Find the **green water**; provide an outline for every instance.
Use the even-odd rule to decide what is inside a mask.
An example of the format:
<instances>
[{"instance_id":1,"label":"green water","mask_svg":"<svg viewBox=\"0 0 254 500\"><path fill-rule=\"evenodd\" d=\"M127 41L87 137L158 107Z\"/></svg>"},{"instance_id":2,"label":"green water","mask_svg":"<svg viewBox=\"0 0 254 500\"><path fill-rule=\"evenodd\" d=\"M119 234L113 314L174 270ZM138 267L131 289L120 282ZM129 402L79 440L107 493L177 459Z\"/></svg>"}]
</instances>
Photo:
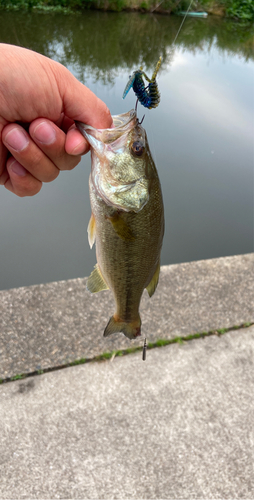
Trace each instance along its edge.
<instances>
[{"instance_id":1,"label":"green water","mask_svg":"<svg viewBox=\"0 0 254 500\"><path fill-rule=\"evenodd\" d=\"M87 11L82 14L73 15L0 12L0 42L16 44L35 50L64 64L84 83L105 101L113 114L123 113L135 106L135 99L132 90L123 101L122 94L130 73L141 65L150 76L159 56L163 59L158 81L161 94L161 105L155 110L147 111L139 106L139 117L145 116L144 125L161 180L165 206L166 230L162 254L162 264L166 264L252 252L254 227L253 178L254 47L253 28L217 18L187 19L174 47L172 43L182 21L179 17L132 13L108 13ZM84 276L89 274L95 262L95 255L87 243L86 229L90 215L88 188L90 159L88 154L74 171L61 173L57 180L44 186L41 192L33 198L19 199L1 187L0 202L0 289Z\"/></svg>"}]
</instances>

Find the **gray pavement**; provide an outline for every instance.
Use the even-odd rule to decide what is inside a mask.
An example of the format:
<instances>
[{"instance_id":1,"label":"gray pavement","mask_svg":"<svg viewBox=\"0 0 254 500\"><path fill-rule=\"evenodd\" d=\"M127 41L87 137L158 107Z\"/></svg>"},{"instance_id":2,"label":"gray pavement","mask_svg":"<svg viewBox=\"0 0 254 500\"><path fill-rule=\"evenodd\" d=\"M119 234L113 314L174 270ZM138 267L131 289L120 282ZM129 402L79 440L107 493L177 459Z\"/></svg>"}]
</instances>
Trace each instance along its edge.
<instances>
[{"instance_id":1,"label":"gray pavement","mask_svg":"<svg viewBox=\"0 0 254 500\"><path fill-rule=\"evenodd\" d=\"M191 499L254 499L254 325L226 333L221 336L214 335L147 351L147 361L142 361L140 352L100 362L92 362L59 370L58 366L81 357L90 358L100 353L131 346L120 333L108 341L102 338L102 332L114 306L109 292L90 296L85 290L85 279L79 279L0 292L0 378L10 377L19 373L30 373L41 368L51 368L57 370L0 385L0 499L116 499L140 498ZM141 310L143 329L150 341L254 322L254 254L249 254L163 267L157 293L150 301L144 293Z\"/></svg>"},{"instance_id":2,"label":"gray pavement","mask_svg":"<svg viewBox=\"0 0 254 500\"><path fill-rule=\"evenodd\" d=\"M91 358L104 352L126 348L142 344L142 340L130 341L120 333L103 339L103 331L114 310L114 305L111 292L106 291L91 295L85 288L86 279L76 279L9 290L0 292L0 378L4 379L22 373L58 366L80 358ZM254 322L254 253L243 255L193 262L162 267L158 288L151 300L145 290L142 299L141 306L142 332L151 343L160 338L170 339L177 336L238 325L247 322Z\"/></svg>"},{"instance_id":3,"label":"gray pavement","mask_svg":"<svg viewBox=\"0 0 254 500\"><path fill-rule=\"evenodd\" d=\"M91 363L0 385L0 414L1 428L0 451L0 499L7 499L58 499L87 499L100 498L111 499L152 498L179 499L253 499L254 495L254 365L254 326L218 336L213 336L148 351L147 361L143 362L139 353L108 361Z\"/></svg>"}]
</instances>

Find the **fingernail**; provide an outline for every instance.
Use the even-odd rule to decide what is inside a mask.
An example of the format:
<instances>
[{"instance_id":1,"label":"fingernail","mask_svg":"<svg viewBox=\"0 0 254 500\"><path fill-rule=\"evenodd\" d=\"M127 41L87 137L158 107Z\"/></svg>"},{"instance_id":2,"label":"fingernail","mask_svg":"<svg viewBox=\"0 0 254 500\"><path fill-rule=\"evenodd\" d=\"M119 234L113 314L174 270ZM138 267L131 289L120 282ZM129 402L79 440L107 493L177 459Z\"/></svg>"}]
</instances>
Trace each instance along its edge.
<instances>
[{"instance_id":1,"label":"fingernail","mask_svg":"<svg viewBox=\"0 0 254 500\"><path fill-rule=\"evenodd\" d=\"M24 176L25 176L27 172L25 168L19 163L15 160L16 161L13 161L9 167L10 170L19 176L23 177Z\"/></svg>"},{"instance_id":2,"label":"fingernail","mask_svg":"<svg viewBox=\"0 0 254 500\"><path fill-rule=\"evenodd\" d=\"M15 128L8 132L5 138L5 143L13 149L18 152L20 152L23 150L28 146L29 142L27 138L27 137L23 131L17 128Z\"/></svg>"},{"instance_id":3,"label":"fingernail","mask_svg":"<svg viewBox=\"0 0 254 500\"><path fill-rule=\"evenodd\" d=\"M43 144L49 145L53 143L55 141L56 137L56 133L54 128L50 126L47 122L42 122L34 129L34 133L33 134L36 139Z\"/></svg>"}]
</instances>

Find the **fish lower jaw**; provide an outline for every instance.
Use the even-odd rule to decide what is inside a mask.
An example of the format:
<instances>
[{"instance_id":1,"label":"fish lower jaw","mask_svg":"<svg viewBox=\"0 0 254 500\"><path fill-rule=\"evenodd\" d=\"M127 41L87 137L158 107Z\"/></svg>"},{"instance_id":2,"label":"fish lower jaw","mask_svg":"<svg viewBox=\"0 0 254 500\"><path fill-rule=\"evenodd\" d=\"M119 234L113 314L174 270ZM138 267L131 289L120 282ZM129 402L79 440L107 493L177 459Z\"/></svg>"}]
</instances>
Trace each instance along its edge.
<instances>
[{"instance_id":1,"label":"fish lower jaw","mask_svg":"<svg viewBox=\"0 0 254 500\"><path fill-rule=\"evenodd\" d=\"M110 319L106 327L104 332L104 336L106 337L114 333L120 332L122 333L128 338L132 340L136 338L141 335L141 320L139 315L138 314L138 318L132 321L126 321L118 316L117 314L114 314Z\"/></svg>"}]
</instances>

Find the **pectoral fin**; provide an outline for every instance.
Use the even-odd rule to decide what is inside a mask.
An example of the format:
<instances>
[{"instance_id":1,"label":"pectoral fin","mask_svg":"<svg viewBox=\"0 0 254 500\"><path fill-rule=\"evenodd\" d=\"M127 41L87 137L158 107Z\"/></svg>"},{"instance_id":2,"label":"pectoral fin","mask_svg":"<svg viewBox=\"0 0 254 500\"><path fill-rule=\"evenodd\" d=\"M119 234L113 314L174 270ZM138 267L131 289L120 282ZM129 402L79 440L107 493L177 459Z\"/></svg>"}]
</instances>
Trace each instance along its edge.
<instances>
[{"instance_id":1,"label":"pectoral fin","mask_svg":"<svg viewBox=\"0 0 254 500\"><path fill-rule=\"evenodd\" d=\"M151 298L154 293L158 284L159 277L160 271L160 260L157 266L156 270L152 279L148 286L146 288L149 295Z\"/></svg>"},{"instance_id":2,"label":"pectoral fin","mask_svg":"<svg viewBox=\"0 0 254 500\"><path fill-rule=\"evenodd\" d=\"M90 218L87 230L88 234L88 239L90 247L91 248L92 248L95 241L95 218L93 214L94 213L92 213Z\"/></svg>"},{"instance_id":3,"label":"pectoral fin","mask_svg":"<svg viewBox=\"0 0 254 500\"><path fill-rule=\"evenodd\" d=\"M88 279L87 282L86 286L88 290L92 293L96 293L108 289L108 287L103 278L99 269L98 264L96 264L94 269Z\"/></svg>"},{"instance_id":4,"label":"pectoral fin","mask_svg":"<svg viewBox=\"0 0 254 500\"><path fill-rule=\"evenodd\" d=\"M127 224L123 218L116 212L112 217L107 217L107 218L111 223L115 231L120 238L125 241L134 241L135 237L132 231Z\"/></svg>"}]
</instances>

